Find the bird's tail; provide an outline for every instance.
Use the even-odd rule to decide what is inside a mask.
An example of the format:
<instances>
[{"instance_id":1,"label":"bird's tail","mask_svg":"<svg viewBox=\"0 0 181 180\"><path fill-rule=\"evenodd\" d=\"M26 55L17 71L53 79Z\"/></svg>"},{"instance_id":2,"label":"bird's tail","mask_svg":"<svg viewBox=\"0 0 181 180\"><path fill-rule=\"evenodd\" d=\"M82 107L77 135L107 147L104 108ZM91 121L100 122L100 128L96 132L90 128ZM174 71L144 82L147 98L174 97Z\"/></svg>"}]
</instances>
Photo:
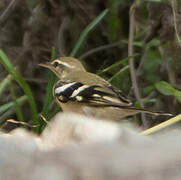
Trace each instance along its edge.
<instances>
[{"instance_id":1,"label":"bird's tail","mask_svg":"<svg viewBox=\"0 0 181 180\"><path fill-rule=\"evenodd\" d=\"M131 107L127 107L123 106L121 107L119 107L126 110L130 110L137 111L137 113L144 113L151 114L157 116L173 116L173 114L164 112L156 111L152 111L140 108Z\"/></svg>"},{"instance_id":2,"label":"bird's tail","mask_svg":"<svg viewBox=\"0 0 181 180\"><path fill-rule=\"evenodd\" d=\"M129 114L131 115L139 113L145 113L157 116L171 116L172 118L173 114L164 112L156 111L152 111L141 108L137 108L128 106L123 106L119 104L113 103L111 105L109 104L102 104L96 105L100 107L100 106L105 107L111 107L109 106L114 107L116 107L126 111L127 111L131 112ZM94 103L93 106L96 106Z\"/></svg>"}]
</instances>

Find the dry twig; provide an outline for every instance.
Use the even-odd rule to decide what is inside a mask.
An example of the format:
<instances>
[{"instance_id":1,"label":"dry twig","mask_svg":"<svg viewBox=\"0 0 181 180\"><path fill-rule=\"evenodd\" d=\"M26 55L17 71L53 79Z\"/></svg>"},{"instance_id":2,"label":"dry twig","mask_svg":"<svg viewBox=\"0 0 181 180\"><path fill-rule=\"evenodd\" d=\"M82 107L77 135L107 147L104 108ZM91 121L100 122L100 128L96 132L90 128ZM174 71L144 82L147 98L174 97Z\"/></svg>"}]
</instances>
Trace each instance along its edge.
<instances>
[{"instance_id":1,"label":"dry twig","mask_svg":"<svg viewBox=\"0 0 181 180\"><path fill-rule=\"evenodd\" d=\"M129 23L130 23L129 28L129 33L128 50L128 56L133 56L134 51L133 46L134 37L135 21L135 11L136 5L135 3L131 6L130 10L130 14ZM131 58L129 62L130 68L130 72L132 84L134 92L135 95L142 109L143 108L144 108L140 95L137 82L136 78L136 74L134 66L134 58ZM141 113L142 118L142 122L145 129L146 128L148 127L148 123L146 122L146 118L144 113Z\"/></svg>"},{"instance_id":2,"label":"dry twig","mask_svg":"<svg viewBox=\"0 0 181 180\"><path fill-rule=\"evenodd\" d=\"M0 26L2 30L3 27L6 23L8 19L11 15L13 12L13 11L20 1L21 0L12 0L9 4L8 6L1 15L0 18Z\"/></svg>"}]
</instances>

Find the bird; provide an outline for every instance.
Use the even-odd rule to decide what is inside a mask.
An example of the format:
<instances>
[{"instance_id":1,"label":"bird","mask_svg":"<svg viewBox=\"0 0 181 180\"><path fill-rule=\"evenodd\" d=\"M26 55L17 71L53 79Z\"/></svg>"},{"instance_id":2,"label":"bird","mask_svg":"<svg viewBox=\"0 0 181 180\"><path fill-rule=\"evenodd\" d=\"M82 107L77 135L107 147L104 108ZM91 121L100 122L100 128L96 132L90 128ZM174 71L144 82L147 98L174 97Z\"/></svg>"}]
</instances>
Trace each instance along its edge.
<instances>
[{"instance_id":1,"label":"bird","mask_svg":"<svg viewBox=\"0 0 181 180\"><path fill-rule=\"evenodd\" d=\"M101 77L93 73L87 72L84 67L78 59L71 57L61 57L51 62L48 62L44 64L39 64L40 66L45 67L49 69L56 74L59 80L55 84L53 88L53 95L58 105L62 108L63 112L71 112L81 114L88 116L91 116L95 118L108 119L114 121L119 121L127 116L134 115L141 112L150 114L155 115L162 115L171 116L170 113L159 112L155 112L141 108L137 108L133 107L133 104L121 90L112 85L107 81Z\"/></svg>"}]
</instances>

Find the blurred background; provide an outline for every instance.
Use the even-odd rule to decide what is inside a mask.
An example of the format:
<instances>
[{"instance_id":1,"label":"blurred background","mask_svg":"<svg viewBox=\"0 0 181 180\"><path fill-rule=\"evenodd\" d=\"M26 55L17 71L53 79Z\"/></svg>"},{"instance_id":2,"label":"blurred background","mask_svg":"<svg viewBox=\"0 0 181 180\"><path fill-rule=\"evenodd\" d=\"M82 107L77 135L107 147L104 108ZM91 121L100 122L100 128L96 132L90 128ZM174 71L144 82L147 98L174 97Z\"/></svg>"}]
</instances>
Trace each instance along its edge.
<instances>
[{"instance_id":1,"label":"blurred background","mask_svg":"<svg viewBox=\"0 0 181 180\"><path fill-rule=\"evenodd\" d=\"M150 110L169 112L175 114L180 113L181 101L181 63L180 59L181 55L180 26L180 20L181 2L177 0L96 0L89 1L78 0L0 0L0 61L0 127L10 130L20 124L11 123L7 123L7 119L13 119L18 121L32 123L39 126L38 130L40 133L46 124L44 120L50 120L59 109L54 102L52 96L52 86L56 80L53 74L47 70L37 65L46 62L61 56L73 56L81 60L88 71L95 73L103 77L122 90L134 103L135 107L144 107ZM166 120L165 116L157 118L150 116L145 116L147 122L145 126L147 128ZM142 118L139 115L131 118L132 121L140 126L144 125ZM134 86L138 87L138 95L135 94ZM134 70L134 74L130 75L130 70ZM133 75L137 78L135 82Z\"/></svg>"}]
</instances>

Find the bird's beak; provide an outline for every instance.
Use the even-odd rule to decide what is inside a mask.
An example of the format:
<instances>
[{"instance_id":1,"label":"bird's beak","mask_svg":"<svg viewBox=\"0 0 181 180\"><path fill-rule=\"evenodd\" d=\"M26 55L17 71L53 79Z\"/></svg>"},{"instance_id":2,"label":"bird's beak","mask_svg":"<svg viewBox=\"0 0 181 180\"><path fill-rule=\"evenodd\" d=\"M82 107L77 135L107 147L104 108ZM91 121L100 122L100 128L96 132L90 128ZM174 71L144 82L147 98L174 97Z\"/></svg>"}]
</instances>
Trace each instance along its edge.
<instances>
[{"instance_id":1,"label":"bird's beak","mask_svg":"<svg viewBox=\"0 0 181 180\"><path fill-rule=\"evenodd\" d=\"M44 67L50 69L53 67L51 63L50 62L46 62L48 63L42 64L43 63L38 64L39 66Z\"/></svg>"},{"instance_id":2,"label":"bird's beak","mask_svg":"<svg viewBox=\"0 0 181 180\"><path fill-rule=\"evenodd\" d=\"M53 72L58 76L58 74L59 74L54 66L49 62L48 62L44 64L42 63L43 64L38 64L39 66L47 68Z\"/></svg>"}]
</instances>

